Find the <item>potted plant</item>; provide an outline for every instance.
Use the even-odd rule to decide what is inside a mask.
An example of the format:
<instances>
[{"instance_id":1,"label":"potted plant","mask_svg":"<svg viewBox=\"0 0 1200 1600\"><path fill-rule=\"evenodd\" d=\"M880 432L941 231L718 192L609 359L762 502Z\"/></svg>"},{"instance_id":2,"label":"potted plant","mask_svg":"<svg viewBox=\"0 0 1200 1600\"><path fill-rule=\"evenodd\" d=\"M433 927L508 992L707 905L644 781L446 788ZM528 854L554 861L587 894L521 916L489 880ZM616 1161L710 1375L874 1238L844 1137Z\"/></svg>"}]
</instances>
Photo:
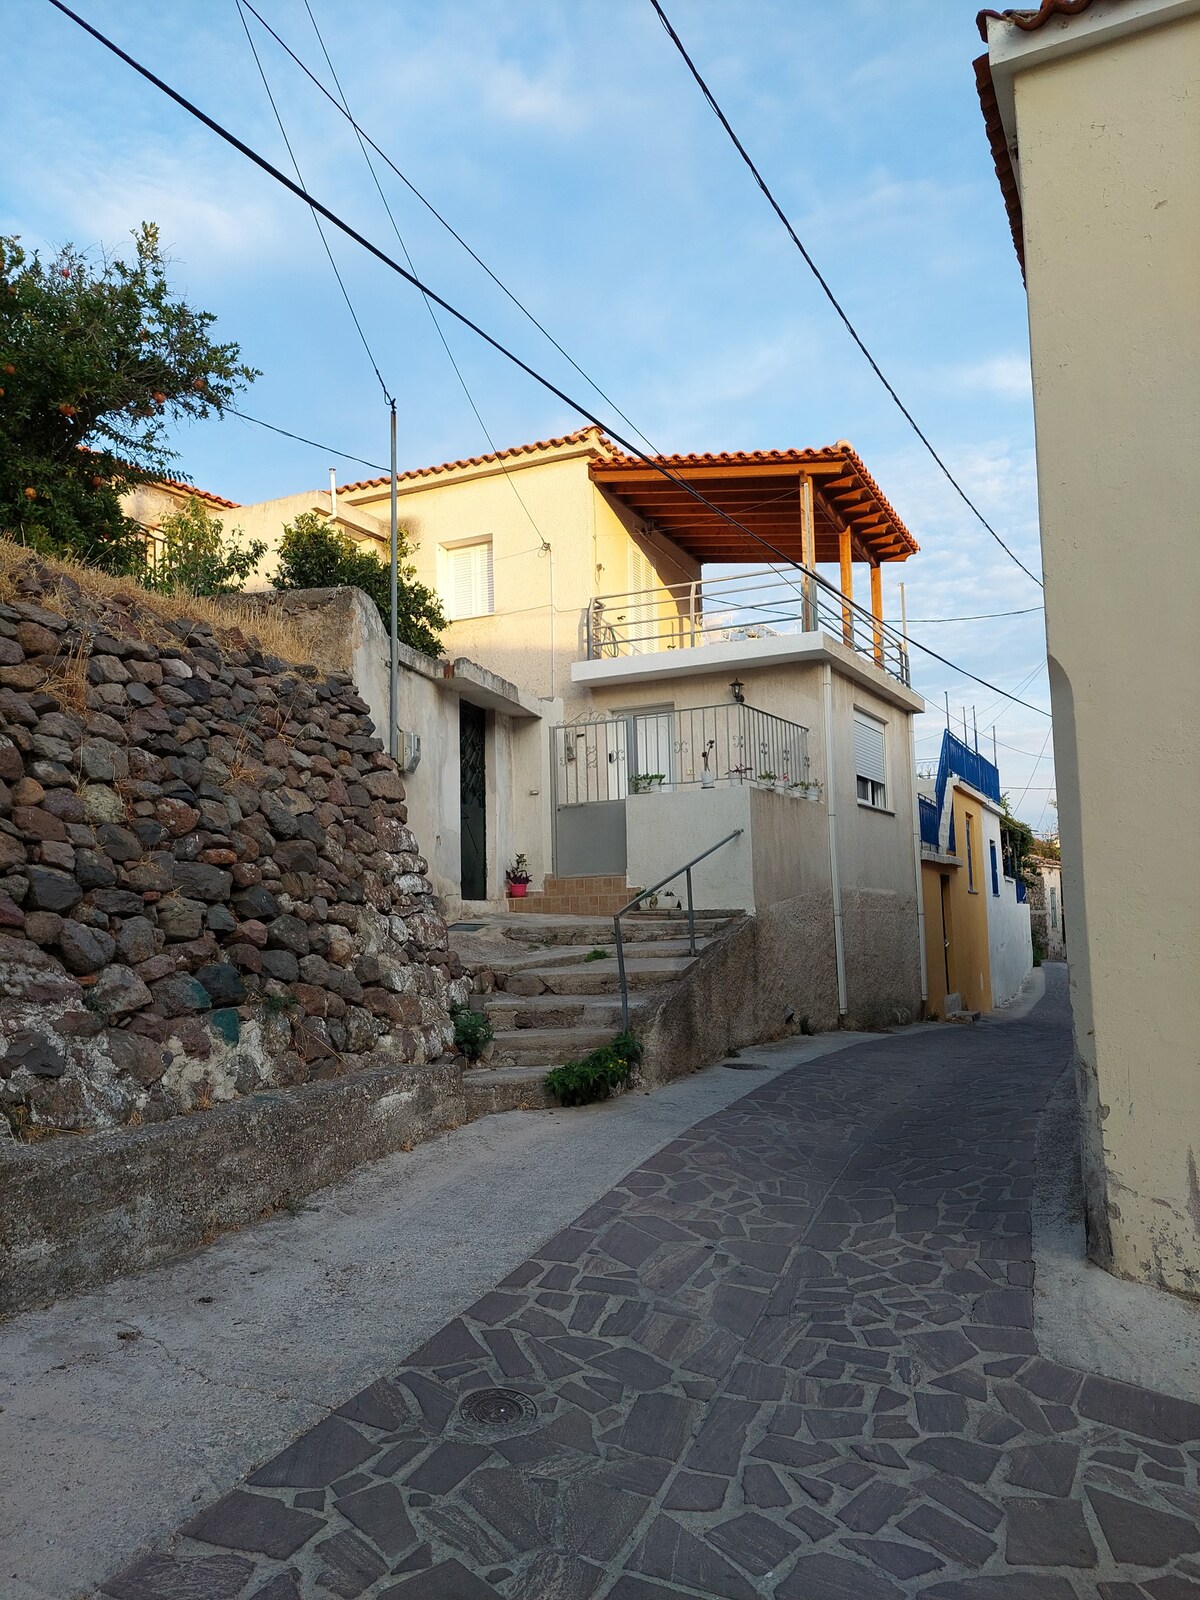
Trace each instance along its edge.
<instances>
[{"instance_id":1,"label":"potted plant","mask_svg":"<svg viewBox=\"0 0 1200 1600\"><path fill-rule=\"evenodd\" d=\"M765 789L773 789L776 782L776 775L773 771L767 770L763 770L758 773L756 777L756 782L759 787Z\"/></svg>"},{"instance_id":2,"label":"potted plant","mask_svg":"<svg viewBox=\"0 0 1200 1600\"><path fill-rule=\"evenodd\" d=\"M810 780L805 785L806 796L810 801L820 802L823 795L823 785L817 780Z\"/></svg>"},{"instance_id":3,"label":"potted plant","mask_svg":"<svg viewBox=\"0 0 1200 1600\"><path fill-rule=\"evenodd\" d=\"M513 862L506 870L507 887L509 896L515 898L521 898L526 896L530 879L526 854L518 853Z\"/></svg>"},{"instance_id":4,"label":"potted plant","mask_svg":"<svg viewBox=\"0 0 1200 1600\"><path fill-rule=\"evenodd\" d=\"M715 774L710 768L710 754L715 748L716 739L710 739L701 751L702 768L701 779L701 787L707 789L715 786Z\"/></svg>"}]
</instances>

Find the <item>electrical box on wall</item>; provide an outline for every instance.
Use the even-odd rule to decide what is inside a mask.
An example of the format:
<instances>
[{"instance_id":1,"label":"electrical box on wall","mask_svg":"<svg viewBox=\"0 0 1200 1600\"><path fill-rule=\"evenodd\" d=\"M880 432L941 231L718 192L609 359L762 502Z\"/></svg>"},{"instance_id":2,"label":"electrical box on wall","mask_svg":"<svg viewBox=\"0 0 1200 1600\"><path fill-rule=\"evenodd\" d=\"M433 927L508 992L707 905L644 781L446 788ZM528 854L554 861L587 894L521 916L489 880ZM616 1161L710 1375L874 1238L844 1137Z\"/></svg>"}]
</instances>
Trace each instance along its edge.
<instances>
[{"instance_id":1,"label":"electrical box on wall","mask_svg":"<svg viewBox=\"0 0 1200 1600\"><path fill-rule=\"evenodd\" d=\"M415 771L421 760L421 735L401 730L397 730L397 742L400 771L407 774Z\"/></svg>"}]
</instances>

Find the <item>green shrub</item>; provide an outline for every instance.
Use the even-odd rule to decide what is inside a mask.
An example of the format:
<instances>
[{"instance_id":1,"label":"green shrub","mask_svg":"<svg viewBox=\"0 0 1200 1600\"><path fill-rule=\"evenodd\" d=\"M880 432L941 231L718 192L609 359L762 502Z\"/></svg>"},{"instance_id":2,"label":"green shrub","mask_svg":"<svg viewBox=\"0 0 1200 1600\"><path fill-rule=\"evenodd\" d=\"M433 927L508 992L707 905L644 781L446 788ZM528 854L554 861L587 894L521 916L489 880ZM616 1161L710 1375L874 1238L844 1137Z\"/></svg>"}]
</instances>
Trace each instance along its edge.
<instances>
[{"instance_id":1,"label":"green shrub","mask_svg":"<svg viewBox=\"0 0 1200 1600\"><path fill-rule=\"evenodd\" d=\"M451 1009L450 1016L454 1026L456 1047L470 1062L480 1059L486 1046L493 1039L493 1030L489 1018L482 1012L461 1004Z\"/></svg>"},{"instance_id":2,"label":"green shrub","mask_svg":"<svg viewBox=\"0 0 1200 1600\"><path fill-rule=\"evenodd\" d=\"M184 507L164 518L161 525L162 539L155 564L143 580L148 588L169 593L181 591L198 595L238 593L267 549L266 541L254 540L243 546L244 532L236 528L226 538L223 522L211 516L196 496L191 496Z\"/></svg>"},{"instance_id":3,"label":"green shrub","mask_svg":"<svg viewBox=\"0 0 1200 1600\"><path fill-rule=\"evenodd\" d=\"M627 1086L642 1055L641 1045L631 1033L621 1033L610 1043L591 1052L580 1060L567 1062L547 1074L546 1085L562 1106L578 1106L604 1099Z\"/></svg>"},{"instance_id":4,"label":"green shrub","mask_svg":"<svg viewBox=\"0 0 1200 1600\"><path fill-rule=\"evenodd\" d=\"M612 952L599 948L593 948L584 957L584 962L592 962L600 960L608 959Z\"/></svg>"}]
</instances>

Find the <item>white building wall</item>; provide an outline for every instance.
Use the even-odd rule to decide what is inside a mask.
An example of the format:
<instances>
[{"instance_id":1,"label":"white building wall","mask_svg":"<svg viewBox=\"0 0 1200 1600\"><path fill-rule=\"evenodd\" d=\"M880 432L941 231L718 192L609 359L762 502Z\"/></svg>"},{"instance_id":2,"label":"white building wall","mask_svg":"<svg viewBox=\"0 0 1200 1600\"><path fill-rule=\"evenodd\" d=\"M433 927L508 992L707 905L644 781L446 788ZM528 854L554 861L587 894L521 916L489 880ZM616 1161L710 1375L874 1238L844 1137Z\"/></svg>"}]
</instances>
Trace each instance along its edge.
<instances>
[{"instance_id":1,"label":"white building wall","mask_svg":"<svg viewBox=\"0 0 1200 1600\"><path fill-rule=\"evenodd\" d=\"M1016 880L1005 877L999 815L995 812L981 807L982 831L982 883L978 887L986 896L989 952L993 1006L1001 1006L1014 997L1032 967L1032 942L1029 903L1018 903ZM995 876L992 868L994 854Z\"/></svg>"}]
</instances>

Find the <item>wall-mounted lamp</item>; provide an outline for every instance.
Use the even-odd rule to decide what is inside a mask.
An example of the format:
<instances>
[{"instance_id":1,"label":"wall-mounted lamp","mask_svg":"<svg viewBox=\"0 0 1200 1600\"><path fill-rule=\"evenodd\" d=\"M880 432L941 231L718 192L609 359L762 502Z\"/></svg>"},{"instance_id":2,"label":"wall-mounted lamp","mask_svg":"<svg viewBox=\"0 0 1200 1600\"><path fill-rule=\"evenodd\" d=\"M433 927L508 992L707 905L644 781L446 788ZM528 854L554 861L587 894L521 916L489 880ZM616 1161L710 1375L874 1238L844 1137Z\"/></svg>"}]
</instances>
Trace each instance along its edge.
<instances>
[{"instance_id":1,"label":"wall-mounted lamp","mask_svg":"<svg viewBox=\"0 0 1200 1600\"><path fill-rule=\"evenodd\" d=\"M735 702L740 705L745 703L744 698L744 683L740 680L736 678L730 682L730 688Z\"/></svg>"}]
</instances>

